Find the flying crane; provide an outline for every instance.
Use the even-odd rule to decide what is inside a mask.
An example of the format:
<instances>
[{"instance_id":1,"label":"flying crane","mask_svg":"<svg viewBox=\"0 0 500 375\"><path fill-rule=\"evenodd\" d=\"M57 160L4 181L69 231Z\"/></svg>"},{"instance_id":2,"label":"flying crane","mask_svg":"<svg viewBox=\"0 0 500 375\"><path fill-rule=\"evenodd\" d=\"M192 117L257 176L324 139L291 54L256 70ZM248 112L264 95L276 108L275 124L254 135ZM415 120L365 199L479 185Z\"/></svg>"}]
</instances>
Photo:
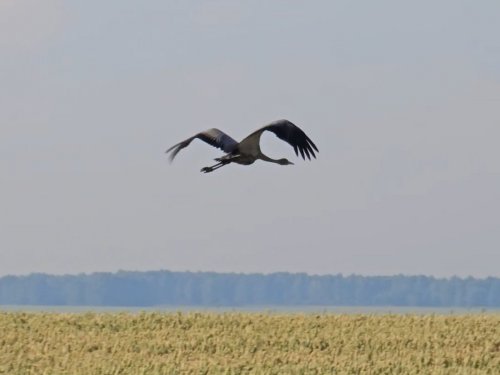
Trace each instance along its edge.
<instances>
[{"instance_id":1,"label":"flying crane","mask_svg":"<svg viewBox=\"0 0 500 375\"><path fill-rule=\"evenodd\" d=\"M311 139L298 127L288 120L283 119L272 122L255 131L249 135L240 142L238 142L221 130L214 128L201 132L169 148L166 153L171 152L169 161L173 161L179 151L188 146L193 140L197 138L227 153L226 155L215 159L218 163L212 166L202 168L200 172L209 173L227 164L234 163L245 165L253 164L256 160L261 160L274 163L281 165L294 165L287 158L273 159L262 153L260 146L260 140L261 136L265 131L269 131L273 133L279 138L292 146L297 156L300 154L305 161L306 156L311 161L311 156L317 158L314 151L319 152L318 149Z\"/></svg>"}]
</instances>

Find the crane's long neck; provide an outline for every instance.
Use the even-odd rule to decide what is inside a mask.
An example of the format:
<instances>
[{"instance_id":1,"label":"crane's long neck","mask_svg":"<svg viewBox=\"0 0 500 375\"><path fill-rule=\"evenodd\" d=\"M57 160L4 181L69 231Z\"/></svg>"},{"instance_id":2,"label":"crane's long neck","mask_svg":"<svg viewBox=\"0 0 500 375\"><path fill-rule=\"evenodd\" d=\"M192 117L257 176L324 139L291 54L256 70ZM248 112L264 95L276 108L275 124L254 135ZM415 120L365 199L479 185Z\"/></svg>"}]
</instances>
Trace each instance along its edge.
<instances>
[{"instance_id":1,"label":"crane's long neck","mask_svg":"<svg viewBox=\"0 0 500 375\"><path fill-rule=\"evenodd\" d=\"M276 159L273 159L265 155L261 152L259 154L259 158L264 161L270 162L278 164L281 164L280 160Z\"/></svg>"}]
</instances>

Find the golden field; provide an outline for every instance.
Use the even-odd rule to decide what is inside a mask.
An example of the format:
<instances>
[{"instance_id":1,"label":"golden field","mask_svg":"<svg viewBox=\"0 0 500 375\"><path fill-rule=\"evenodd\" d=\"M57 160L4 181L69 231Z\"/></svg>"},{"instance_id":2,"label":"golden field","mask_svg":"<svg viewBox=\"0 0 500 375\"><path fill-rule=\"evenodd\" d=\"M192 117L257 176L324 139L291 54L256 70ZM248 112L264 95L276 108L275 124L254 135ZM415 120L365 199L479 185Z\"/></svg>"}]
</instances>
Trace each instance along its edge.
<instances>
[{"instance_id":1,"label":"golden field","mask_svg":"<svg viewBox=\"0 0 500 375\"><path fill-rule=\"evenodd\" d=\"M446 315L372 315L221 313L40 313L0 312L0 374L91 374L327 374L500 374L500 314Z\"/></svg>"}]
</instances>

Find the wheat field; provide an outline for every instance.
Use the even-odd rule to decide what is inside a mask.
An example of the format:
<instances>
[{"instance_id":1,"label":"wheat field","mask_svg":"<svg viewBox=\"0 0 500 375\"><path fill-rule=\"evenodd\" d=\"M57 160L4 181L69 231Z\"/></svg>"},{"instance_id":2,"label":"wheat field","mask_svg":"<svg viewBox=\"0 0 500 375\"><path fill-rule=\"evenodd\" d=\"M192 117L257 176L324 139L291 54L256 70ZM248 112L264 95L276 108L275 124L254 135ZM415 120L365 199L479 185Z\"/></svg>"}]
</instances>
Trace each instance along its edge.
<instances>
[{"instance_id":1,"label":"wheat field","mask_svg":"<svg viewBox=\"0 0 500 375\"><path fill-rule=\"evenodd\" d=\"M0 374L199 374L465 374L500 374L500 314L444 315L372 315L221 313L42 313L5 312L0 314Z\"/></svg>"}]
</instances>

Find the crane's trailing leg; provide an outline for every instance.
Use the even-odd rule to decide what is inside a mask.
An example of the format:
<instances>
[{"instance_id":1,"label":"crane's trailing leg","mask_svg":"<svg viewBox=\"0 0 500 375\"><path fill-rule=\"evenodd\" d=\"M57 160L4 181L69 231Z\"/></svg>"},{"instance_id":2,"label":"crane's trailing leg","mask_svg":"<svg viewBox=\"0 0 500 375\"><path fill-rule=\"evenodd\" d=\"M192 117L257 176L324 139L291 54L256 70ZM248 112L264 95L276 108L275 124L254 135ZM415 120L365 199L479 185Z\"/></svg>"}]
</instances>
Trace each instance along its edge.
<instances>
[{"instance_id":1,"label":"crane's trailing leg","mask_svg":"<svg viewBox=\"0 0 500 375\"><path fill-rule=\"evenodd\" d=\"M200 172L207 173L211 172L229 163L225 162L220 162L212 166L202 168L200 171Z\"/></svg>"},{"instance_id":2,"label":"crane's trailing leg","mask_svg":"<svg viewBox=\"0 0 500 375\"><path fill-rule=\"evenodd\" d=\"M241 155L226 155L220 158L213 159L219 163L209 167L205 167L201 169L201 172L208 173L213 171L221 167L230 163L235 159L236 159Z\"/></svg>"}]
</instances>

